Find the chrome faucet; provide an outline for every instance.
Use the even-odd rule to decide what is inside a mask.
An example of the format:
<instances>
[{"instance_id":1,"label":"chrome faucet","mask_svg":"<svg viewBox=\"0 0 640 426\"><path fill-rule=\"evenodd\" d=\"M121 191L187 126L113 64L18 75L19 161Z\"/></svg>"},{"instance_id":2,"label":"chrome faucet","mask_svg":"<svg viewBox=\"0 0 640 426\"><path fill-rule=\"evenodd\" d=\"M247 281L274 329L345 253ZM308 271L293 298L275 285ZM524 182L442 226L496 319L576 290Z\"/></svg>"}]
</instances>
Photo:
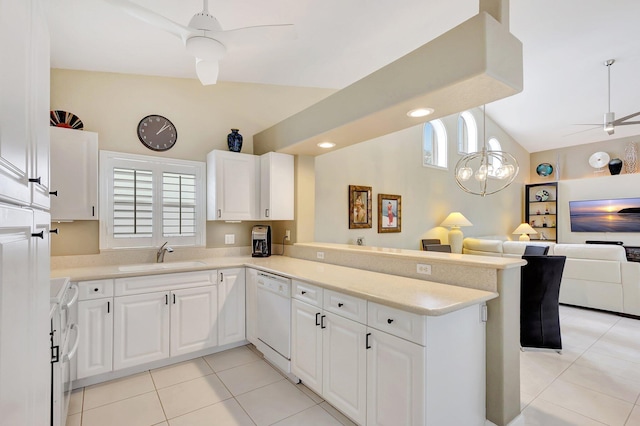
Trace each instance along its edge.
<instances>
[{"instance_id":1,"label":"chrome faucet","mask_svg":"<svg viewBox=\"0 0 640 426\"><path fill-rule=\"evenodd\" d=\"M168 242L165 242L159 249L156 254L156 262L161 264L164 260L164 256L166 252L170 252L170 253L174 251L173 248L172 248L168 246L165 248Z\"/></svg>"}]
</instances>

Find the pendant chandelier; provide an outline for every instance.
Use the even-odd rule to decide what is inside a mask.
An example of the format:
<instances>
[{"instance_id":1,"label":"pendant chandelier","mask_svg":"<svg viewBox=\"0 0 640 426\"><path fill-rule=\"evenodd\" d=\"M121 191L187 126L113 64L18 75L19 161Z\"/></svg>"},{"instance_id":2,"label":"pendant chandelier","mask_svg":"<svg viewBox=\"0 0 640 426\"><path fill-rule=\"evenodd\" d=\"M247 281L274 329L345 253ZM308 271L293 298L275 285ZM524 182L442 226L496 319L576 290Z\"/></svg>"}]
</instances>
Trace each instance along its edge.
<instances>
[{"instance_id":1,"label":"pendant chandelier","mask_svg":"<svg viewBox=\"0 0 640 426\"><path fill-rule=\"evenodd\" d=\"M507 152L501 151L488 150L486 144L486 121L485 106L483 106L483 146L481 151L470 153L462 157L457 163L455 169L455 180L459 187L464 191L471 194L483 196L494 194L508 187L515 179L519 171L518 163L515 157Z\"/></svg>"}]
</instances>

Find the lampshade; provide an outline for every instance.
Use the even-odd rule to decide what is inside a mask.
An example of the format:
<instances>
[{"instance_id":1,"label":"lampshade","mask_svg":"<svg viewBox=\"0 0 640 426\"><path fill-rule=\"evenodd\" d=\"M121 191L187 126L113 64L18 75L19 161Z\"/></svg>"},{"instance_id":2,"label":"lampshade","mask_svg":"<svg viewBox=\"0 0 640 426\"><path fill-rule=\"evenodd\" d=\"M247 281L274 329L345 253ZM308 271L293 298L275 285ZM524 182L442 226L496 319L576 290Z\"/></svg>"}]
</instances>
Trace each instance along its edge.
<instances>
[{"instance_id":1,"label":"lampshade","mask_svg":"<svg viewBox=\"0 0 640 426\"><path fill-rule=\"evenodd\" d=\"M529 241L530 239L528 235L529 234L537 234L537 231L531 227L528 223L521 223L513 232L513 234L520 234L520 241Z\"/></svg>"},{"instance_id":2,"label":"lampshade","mask_svg":"<svg viewBox=\"0 0 640 426\"><path fill-rule=\"evenodd\" d=\"M474 225L471 222L459 212L451 212L439 226L448 227L472 226Z\"/></svg>"}]
</instances>

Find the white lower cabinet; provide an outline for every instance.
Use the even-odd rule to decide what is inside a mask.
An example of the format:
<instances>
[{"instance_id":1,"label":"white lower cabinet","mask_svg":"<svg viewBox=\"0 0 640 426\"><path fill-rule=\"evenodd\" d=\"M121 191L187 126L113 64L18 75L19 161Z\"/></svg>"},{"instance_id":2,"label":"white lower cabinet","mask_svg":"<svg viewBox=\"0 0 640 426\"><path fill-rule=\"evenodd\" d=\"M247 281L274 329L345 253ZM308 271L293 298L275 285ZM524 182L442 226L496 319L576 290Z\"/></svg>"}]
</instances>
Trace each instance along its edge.
<instances>
[{"instance_id":1,"label":"white lower cabinet","mask_svg":"<svg viewBox=\"0 0 640 426\"><path fill-rule=\"evenodd\" d=\"M294 299L292 300L291 345L291 370L307 387L319 394L323 394L322 381L322 374L323 370L322 361L322 339L323 335L320 325L322 310L315 306Z\"/></svg>"},{"instance_id":2,"label":"white lower cabinet","mask_svg":"<svg viewBox=\"0 0 640 426\"><path fill-rule=\"evenodd\" d=\"M215 346L217 342L217 292L216 285L172 291L171 295L171 307L170 356L180 355Z\"/></svg>"},{"instance_id":3,"label":"white lower cabinet","mask_svg":"<svg viewBox=\"0 0 640 426\"><path fill-rule=\"evenodd\" d=\"M78 322L80 331L77 361L77 379L83 378L112 371L113 365L113 298L102 298L94 300L82 300L78 302Z\"/></svg>"},{"instance_id":4,"label":"white lower cabinet","mask_svg":"<svg viewBox=\"0 0 640 426\"><path fill-rule=\"evenodd\" d=\"M218 293L218 325L219 345L224 345L239 342L245 340L245 268L231 268L219 270Z\"/></svg>"},{"instance_id":5,"label":"white lower cabinet","mask_svg":"<svg viewBox=\"0 0 640 426\"><path fill-rule=\"evenodd\" d=\"M169 357L169 324L170 316L168 292L158 292L114 298L114 370L117 370Z\"/></svg>"}]
</instances>

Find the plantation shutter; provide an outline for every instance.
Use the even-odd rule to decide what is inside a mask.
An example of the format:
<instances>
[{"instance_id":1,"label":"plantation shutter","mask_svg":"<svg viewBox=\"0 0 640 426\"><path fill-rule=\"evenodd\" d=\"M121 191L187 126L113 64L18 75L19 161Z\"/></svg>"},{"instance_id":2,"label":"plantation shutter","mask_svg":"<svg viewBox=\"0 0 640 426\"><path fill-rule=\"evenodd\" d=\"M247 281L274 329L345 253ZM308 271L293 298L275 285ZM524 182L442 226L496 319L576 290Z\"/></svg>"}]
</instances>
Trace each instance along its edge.
<instances>
[{"instance_id":1,"label":"plantation shutter","mask_svg":"<svg viewBox=\"0 0 640 426\"><path fill-rule=\"evenodd\" d=\"M153 225L153 180L151 171L122 168L113 168L113 238L132 238L151 237Z\"/></svg>"},{"instance_id":2,"label":"plantation shutter","mask_svg":"<svg viewBox=\"0 0 640 426\"><path fill-rule=\"evenodd\" d=\"M192 174L188 174L164 172L162 176L162 231L164 237L183 236L194 236L196 232L196 176Z\"/></svg>"}]
</instances>

